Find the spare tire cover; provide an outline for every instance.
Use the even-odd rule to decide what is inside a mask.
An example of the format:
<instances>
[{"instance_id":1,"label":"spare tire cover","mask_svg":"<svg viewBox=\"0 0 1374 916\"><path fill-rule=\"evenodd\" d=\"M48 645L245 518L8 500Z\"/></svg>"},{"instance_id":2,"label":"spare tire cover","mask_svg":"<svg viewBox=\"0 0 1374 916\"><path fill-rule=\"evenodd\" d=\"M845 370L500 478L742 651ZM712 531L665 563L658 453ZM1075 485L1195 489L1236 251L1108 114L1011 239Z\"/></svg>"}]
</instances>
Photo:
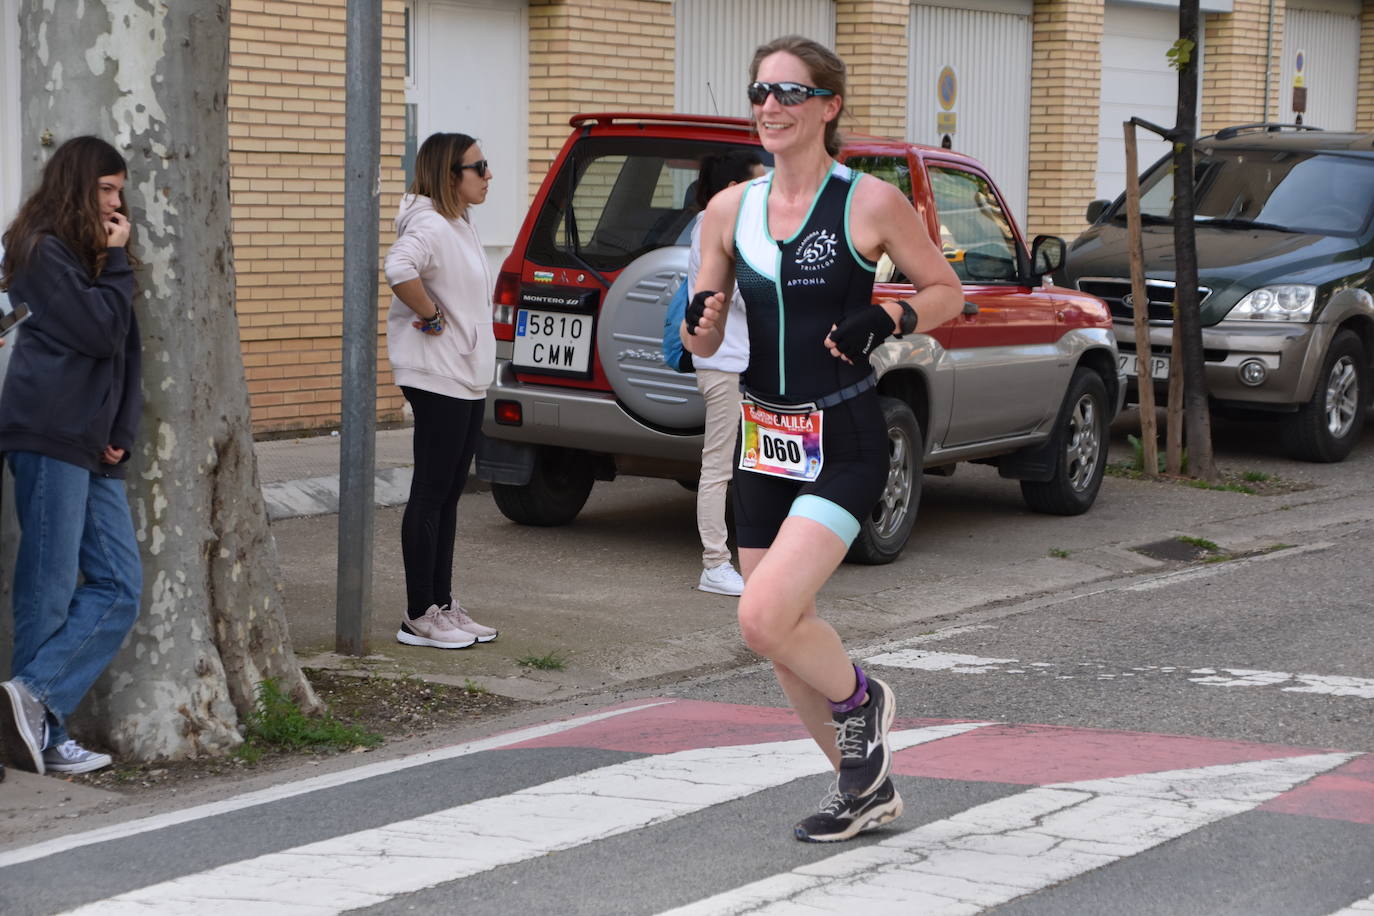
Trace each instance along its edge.
<instances>
[{"instance_id":1,"label":"spare tire cover","mask_svg":"<svg viewBox=\"0 0 1374 916\"><path fill-rule=\"evenodd\" d=\"M702 428L706 410L693 374L677 372L665 364L662 351L663 320L669 303L679 284L685 282L689 251L685 246L667 246L645 254L625 267L606 294L598 323L597 345L602 367L617 397L631 413L650 423L673 430L687 431Z\"/></svg>"}]
</instances>

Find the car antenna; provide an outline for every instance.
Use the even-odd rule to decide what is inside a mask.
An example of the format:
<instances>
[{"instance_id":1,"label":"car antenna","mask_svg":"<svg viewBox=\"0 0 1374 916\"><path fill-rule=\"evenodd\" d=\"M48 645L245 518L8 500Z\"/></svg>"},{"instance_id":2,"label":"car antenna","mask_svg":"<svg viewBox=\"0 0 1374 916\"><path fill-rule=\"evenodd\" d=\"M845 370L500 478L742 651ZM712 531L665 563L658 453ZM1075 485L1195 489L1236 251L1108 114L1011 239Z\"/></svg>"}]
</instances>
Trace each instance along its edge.
<instances>
[{"instance_id":1,"label":"car antenna","mask_svg":"<svg viewBox=\"0 0 1374 916\"><path fill-rule=\"evenodd\" d=\"M709 81L706 81L706 87L710 96L713 108L716 116L720 115L719 109L711 85Z\"/></svg>"}]
</instances>

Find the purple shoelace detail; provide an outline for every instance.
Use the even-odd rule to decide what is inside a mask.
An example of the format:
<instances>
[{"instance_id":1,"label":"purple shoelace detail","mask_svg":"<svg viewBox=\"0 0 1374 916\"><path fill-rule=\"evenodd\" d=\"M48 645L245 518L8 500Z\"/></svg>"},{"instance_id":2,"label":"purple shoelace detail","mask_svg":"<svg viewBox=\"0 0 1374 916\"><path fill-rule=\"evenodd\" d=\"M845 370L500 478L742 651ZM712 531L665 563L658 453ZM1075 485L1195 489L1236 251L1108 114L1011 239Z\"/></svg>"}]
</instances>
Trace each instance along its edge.
<instances>
[{"instance_id":1,"label":"purple shoelace detail","mask_svg":"<svg viewBox=\"0 0 1374 916\"><path fill-rule=\"evenodd\" d=\"M831 701L830 706L833 713L842 714L850 712L861 705L865 699L868 683L863 671L858 665L854 665L857 685L853 694L845 700L838 703Z\"/></svg>"}]
</instances>

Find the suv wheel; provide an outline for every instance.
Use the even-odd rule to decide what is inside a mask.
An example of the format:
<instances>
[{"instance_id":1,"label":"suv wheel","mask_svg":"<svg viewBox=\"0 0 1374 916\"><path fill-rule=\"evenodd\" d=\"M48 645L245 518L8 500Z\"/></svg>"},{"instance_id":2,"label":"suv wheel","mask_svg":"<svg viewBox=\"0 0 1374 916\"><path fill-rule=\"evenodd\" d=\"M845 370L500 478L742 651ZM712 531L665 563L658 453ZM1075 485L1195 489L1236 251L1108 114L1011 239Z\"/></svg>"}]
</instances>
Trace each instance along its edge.
<instances>
[{"instance_id":1,"label":"suv wheel","mask_svg":"<svg viewBox=\"0 0 1374 916\"><path fill-rule=\"evenodd\" d=\"M1035 512L1068 516L1085 513L1094 503L1104 476L1107 454L1107 424L1110 413L1105 385L1101 377L1090 369L1081 366L1075 369L1054 433L1055 465L1052 477L1046 481L1021 480L1023 500Z\"/></svg>"},{"instance_id":2,"label":"suv wheel","mask_svg":"<svg viewBox=\"0 0 1374 916\"><path fill-rule=\"evenodd\" d=\"M1353 331L1343 330L1334 337L1329 347L1312 398L1294 414L1284 418L1281 428L1284 445L1293 458L1314 462L1339 462L1348 455L1361 435L1365 417L1365 408L1369 400L1366 357L1359 338Z\"/></svg>"},{"instance_id":3,"label":"suv wheel","mask_svg":"<svg viewBox=\"0 0 1374 916\"><path fill-rule=\"evenodd\" d=\"M546 527L563 525L572 521L586 502L594 482L594 469L590 454L576 450L546 446L538 448L529 483L522 486L492 483L492 493L496 505L507 518L519 524Z\"/></svg>"},{"instance_id":4,"label":"suv wheel","mask_svg":"<svg viewBox=\"0 0 1374 916\"><path fill-rule=\"evenodd\" d=\"M923 440L919 425L909 405L895 398L880 396L879 400L888 432L889 460L887 480L880 498L869 516L862 521L861 528L846 557L847 562L871 565L888 564L898 557L909 538L916 516L920 498L924 452Z\"/></svg>"}]
</instances>

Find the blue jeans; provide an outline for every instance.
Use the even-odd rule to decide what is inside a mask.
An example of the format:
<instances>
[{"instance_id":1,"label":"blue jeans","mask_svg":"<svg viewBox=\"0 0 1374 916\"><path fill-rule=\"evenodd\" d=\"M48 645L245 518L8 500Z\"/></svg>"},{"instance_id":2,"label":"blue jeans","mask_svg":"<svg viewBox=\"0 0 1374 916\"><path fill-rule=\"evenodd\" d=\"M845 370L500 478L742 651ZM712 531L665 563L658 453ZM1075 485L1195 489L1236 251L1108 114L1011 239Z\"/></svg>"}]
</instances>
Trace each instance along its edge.
<instances>
[{"instance_id":1,"label":"blue jeans","mask_svg":"<svg viewBox=\"0 0 1374 916\"><path fill-rule=\"evenodd\" d=\"M14 452L7 455L15 481L16 505L21 532L14 579L13 602L15 638L11 677L25 685L49 710L49 747L66 739L65 723L119 649L138 615L142 583L141 561L123 481L100 476L78 466L31 452Z\"/></svg>"}]
</instances>

